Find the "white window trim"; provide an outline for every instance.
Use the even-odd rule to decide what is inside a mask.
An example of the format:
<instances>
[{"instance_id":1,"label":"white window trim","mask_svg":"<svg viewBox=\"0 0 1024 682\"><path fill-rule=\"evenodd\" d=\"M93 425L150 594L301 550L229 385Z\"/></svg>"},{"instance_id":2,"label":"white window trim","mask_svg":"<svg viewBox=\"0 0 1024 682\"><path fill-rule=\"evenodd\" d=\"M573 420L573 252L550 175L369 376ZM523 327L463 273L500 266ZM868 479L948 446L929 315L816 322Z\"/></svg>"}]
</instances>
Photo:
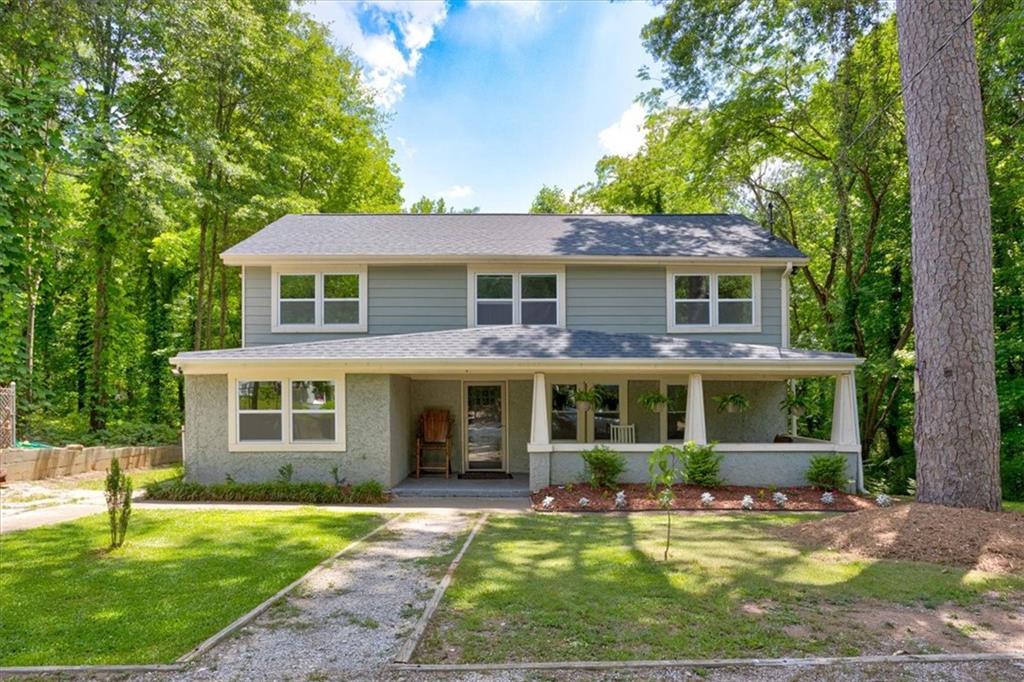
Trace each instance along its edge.
<instances>
[{"instance_id":1,"label":"white window trim","mask_svg":"<svg viewBox=\"0 0 1024 682\"><path fill-rule=\"evenodd\" d=\"M368 316L367 293L367 269L366 265L343 266L324 264L307 264L292 265L282 264L272 266L271 279L271 330L276 333L283 332L366 332ZM281 324L280 319L280 275L313 275L315 279L315 320L313 324ZM359 279L359 319L358 323L328 324L323 323L324 300L356 300L354 299L324 299L324 275L357 275Z\"/></svg>"},{"instance_id":2,"label":"white window trim","mask_svg":"<svg viewBox=\"0 0 1024 682\"><path fill-rule=\"evenodd\" d=\"M544 266L526 267L517 265L471 266L467 267L467 319L469 327L486 326L477 324L477 275L504 275L513 277L513 324L517 325L521 324L522 303L521 290L521 275L552 275L556 277L557 311L557 320L555 325L536 325L541 326L566 327L565 266ZM485 301L506 301L510 299L481 299ZM553 299L524 299L528 301L549 301Z\"/></svg>"},{"instance_id":3,"label":"white window trim","mask_svg":"<svg viewBox=\"0 0 1024 682\"><path fill-rule=\"evenodd\" d=\"M584 439L594 433L594 424L595 416L593 407L587 412L584 420L579 419L577 411L577 431L575 440L555 439L551 433L553 425L552 419L553 405L553 389L555 385L574 385L577 390L585 385L619 385L619 404L620 424L629 425L629 410L628 377L621 376L603 377L587 377L556 375L546 376L547 390L546 398L549 421L549 438L551 443L577 443L598 445L603 444L611 444L610 440L597 441Z\"/></svg>"},{"instance_id":4,"label":"white window trim","mask_svg":"<svg viewBox=\"0 0 1024 682\"><path fill-rule=\"evenodd\" d=\"M345 374L334 372L233 372L228 374L228 452L289 452L344 451L346 447L345 423L346 389ZM291 381L335 381L335 439L331 441L292 441ZM278 441L239 441L239 414L260 411L238 410L238 384L245 381L281 381L282 391L281 407L279 411L268 411L282 414L282 439ZM295 413L308 413L310 410L299 410Z\"/></svg>"},{"instance_id":5,"label":"white window trim","mask_svg":"<svg viewBox=\"0 0 1024 682\"><path fill-rule=\"evenodd\" d=\"M720 333L761 332L761 282L760 271L756 269L713 269L666 268L667 332L704 333ZM676 324L675 277L680 275L696 275L709 277L709 324ZM739 301L752 300L752 322L748 324L718 324L718 277L722 275L744 275L752 277L752 299L724 299ZM697 299L679 299L680 301Z\"/></svg>"}]
</instances>

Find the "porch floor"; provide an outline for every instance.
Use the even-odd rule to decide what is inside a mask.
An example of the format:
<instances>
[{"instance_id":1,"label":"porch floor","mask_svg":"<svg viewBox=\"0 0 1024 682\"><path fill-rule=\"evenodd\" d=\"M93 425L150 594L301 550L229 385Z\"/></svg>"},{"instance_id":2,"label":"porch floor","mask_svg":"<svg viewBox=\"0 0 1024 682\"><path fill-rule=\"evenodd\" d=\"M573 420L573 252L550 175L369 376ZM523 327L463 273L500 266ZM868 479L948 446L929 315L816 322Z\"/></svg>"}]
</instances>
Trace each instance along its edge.
<instances>
[{"instance_id":1,"label":"porch floor","mask_svg":"<svg viewBox=\"0 0 1024 682\"><path fill-rule=\"evenodd\" d=\"M466 497L489 498L516 498L529 496L529 474L519 473L505 479L458 479L456 473L447 479L440 475L425 475L418 479L411 476L392 488L392 493L400 498L415 497Z\"/></svg>"}]
</instances>

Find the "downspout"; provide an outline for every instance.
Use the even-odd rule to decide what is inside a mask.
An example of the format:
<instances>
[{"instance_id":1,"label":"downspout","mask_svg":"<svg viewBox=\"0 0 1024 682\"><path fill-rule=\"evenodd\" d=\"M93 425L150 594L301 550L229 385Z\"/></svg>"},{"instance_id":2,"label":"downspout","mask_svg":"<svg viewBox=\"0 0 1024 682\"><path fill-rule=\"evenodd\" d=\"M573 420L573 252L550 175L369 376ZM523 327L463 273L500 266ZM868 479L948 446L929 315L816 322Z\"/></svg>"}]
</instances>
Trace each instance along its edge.
<instances>
[{"instance_id":1,"label":"downspout","mask_svg":"<svg viewBox=\"0 0 1024 682\"><path fill-rule=\"evenodd\" d=\"M794 266L791 260L787 263L781 279L781 303L782 309L781 311L782 327L781 331L782 339L781 347L788 348L790 344L790 330L789 319L790 297L790 281ZM796 416L791 415L790 420L790 434L794 437L798 435L798 420ZM788 380L790 394L795 396L796 386L795 379Z\"/></svg>"}]
</instances>

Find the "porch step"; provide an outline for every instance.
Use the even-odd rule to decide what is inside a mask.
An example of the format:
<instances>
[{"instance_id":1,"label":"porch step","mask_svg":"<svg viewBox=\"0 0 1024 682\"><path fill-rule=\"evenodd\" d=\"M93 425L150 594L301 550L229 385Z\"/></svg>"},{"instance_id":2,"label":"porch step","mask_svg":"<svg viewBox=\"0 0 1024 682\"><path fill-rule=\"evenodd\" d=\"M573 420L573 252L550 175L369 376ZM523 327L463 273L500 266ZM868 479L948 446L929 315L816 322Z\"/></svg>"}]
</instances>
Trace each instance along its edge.
<instances>
[{"instance_id":1,"label":"porch step","mask_svg":"<svg viewBox=\"0 0 1024 682\"><path fill-rule=\"evenodd\" d=\"M446 479L439 477L408 478L392 488L392 493L400 498L419 497L461 497L484 498L520 498L529 496L529 484L527 475L516 475L510 479L489 480L452 478Z\"/></svg>"}]
</instances>

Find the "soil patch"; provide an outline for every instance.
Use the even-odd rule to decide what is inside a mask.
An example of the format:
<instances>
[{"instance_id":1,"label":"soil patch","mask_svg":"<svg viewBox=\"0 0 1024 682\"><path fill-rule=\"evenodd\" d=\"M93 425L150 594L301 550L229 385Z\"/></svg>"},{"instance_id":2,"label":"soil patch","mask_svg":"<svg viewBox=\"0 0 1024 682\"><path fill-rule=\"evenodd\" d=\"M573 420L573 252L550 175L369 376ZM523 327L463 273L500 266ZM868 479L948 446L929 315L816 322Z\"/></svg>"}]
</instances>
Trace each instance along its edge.
<instances>
[{"instance_id":1,"label":"soil patch","mask_svg":"<svg viewBox=\"0 0 1024 682\"><path fill-rule=\"evenodd\" d=\"M822 502L823 491L811 487L765 488L738 486L705 487L679 484L673 486L674 499L672 510L741 510L743 497L749 495L753 500L753 511L854 511L871 508L873 504L870 500L841 492L833 492L834 503L829 505ZM661 510L657 496L647 484L621 484L612 490L599 488L585 483L560 486L549 486L532 494L532 507L537 511L607 512L612 511L644 511ZM781 508L772 498L777 491L783 493L787 499ZM626 494L625 506L616 507L616 494L619 490ZM702 504L701 497L706 491L715 498L709 505ZM544 506L543 501L548 497L554 498L549 506ZM588 501L581 505L583 497Z\"/></svg>"},{"instance_id":2,"label":"soil patch","mask_svg":"<svg viewBox=\"0 0 1024 682\"><path fill-rule=\"evenodd\" d=\"M873 508L857 514L819 519L772 531L787 539L806 546L823 547L850 552L866 557L929 562L966 567L997 573L1024 573L1024 515L1006 512L998 513L914 503L888 508Z\"/></svg>"}]
</instances>

